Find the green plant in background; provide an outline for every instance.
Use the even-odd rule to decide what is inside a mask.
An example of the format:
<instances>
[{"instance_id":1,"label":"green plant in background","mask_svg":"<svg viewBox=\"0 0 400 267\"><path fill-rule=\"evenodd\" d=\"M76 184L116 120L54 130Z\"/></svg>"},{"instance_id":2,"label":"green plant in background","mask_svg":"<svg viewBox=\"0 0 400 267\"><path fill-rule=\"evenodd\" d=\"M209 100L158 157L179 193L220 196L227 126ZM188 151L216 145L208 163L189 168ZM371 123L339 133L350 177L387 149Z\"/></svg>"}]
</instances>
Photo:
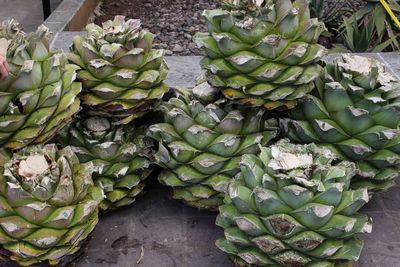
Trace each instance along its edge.
<instances>
[{"instance_id":1,"label":"green plant in background","mask_svg":"<svg viewBox=\"0 0 400 267\"><path fill-rule=\"evenodd\" d=\"M72 125L61 132L58 139L59 143L64 147L69 145L82 163L92 162L94 166L93 180L96 186L103 190L105 197L99 207L103 211L115 209L133 203L138 195L143 192L145 185L145 181L151 173L153 168L150 164L150 155L153 144L152 140L145 136L143 127L136 128L133 124L117 126L112 124L112 121L106 118L94 117L85 117L82 113Z\"/></svg>"},{"instance_id":2,"label":"green plant in background","mask_svg":"<svg viewBox=\"0 0 400 267\"><path fill-rule=\"evenodd\" d=\"M206 55L201 62L202 68L206 70L207 81L213 86L220 89L226 98L239 102L272 109L285 107L290 108L296 105L297 100L313 89L313 80L321 74L322 69L317 63L326 53L326 49L316 43L320 35L325 29L324 24L315 18L310 18L308 0L298 0L293 3L289 0L275 1L268 0L250 1L222 0L222 9L214 10L206 10L204 14L207 23L208 33L197 33L194 38L199 47L203 49Z\"/></svg>"},{"instance_id":3,"label":"green plant in background","mask_svg":"<svg viewBox=\"0 0 400 267\"><path fill-rule=\"evenodd\" d=\"M0 38L5 38L9 40L9 46L7 52L7 60L11 68L9 76L0 83L0 144L10 149L19 149L30 144L37 144L47 142L56 135L58 131L64 127L80 109L80 102L77 96L81 89L81 84L74 82L76 75L74 67L67 64L67 60L64 54L51 52L49 46L51 34L46 27L40 26L36 32L26 35L21 31L17 22L11 20L0 25Z\"/></svg>"},{"instance_id":4,"label":"green plant in background","mask_svg":"<svg viewBox=\"0 0 400 267\"><path fill-rule=\"evenodd\" d=\"M344 55L333 63L327 65L324 76L316 82L317 88L312 95L307 96L298 107L288 113L290 118L279 121L284 132L291 140L301 143L313 143L329 145L341 158L356 162L360 172L353 180L351 185L354 189L367 187L372 191L379 191L387 189L394 184L394 180L398 175L400 160L400 136L399 132L400 116L400 82L384 70L384 66L375 60L358 56Z\"/></svg>"},{"instance_id":5,"label":"green plant in background","mask_svg":"<svg viewBox=\"0 0 400 267\"><path fill-rule=\"evenodd\" d=\"M220 207L220 213L217 218L217 225L223 227L225 237L217 241L217 246L229 254L237 266L303 266L307 267L324 266L347 266L345 261L358 260L363 244L361 240L355 237L359 233L372 232L369 218L356 212L369 200L367 189L351 190L349 184L356 169L354 164L346 161L335 163L335 156L326 148L320 148L313 144L307 145L293 145L286 140L282 140L270 147L262 147L260 155L244 155L240 161L241 173L230 182L224 205Z\"/></svg>"},{"instance_id":6,"label":"green plant in background","mask_svg":"<svg viewBox=\"0 0 400 267\"><path fill-rule=\"evenodd\" d=\"M103 199L101 189L94 187L91 177L93 169L92 164L81 164L69 146L59 151L54 144L45 146L30 146L12 155L3 149L0 152L0 201L1 207L0 230L0 245L12 254L5 256L4 251L1 255L3 260L13 260L24 266L42 262L56 265L66 257L77 252L84 241L98 222L98 205Z\"/></svg>"},{"instance_id":7,"label":"green plant in background","mask_svg":"<svg viewBox=\"0 0 400 267\"><path fill-rule=\"evenodd\" d=\"M341 1L337 1L315 0L311 0L309 5L311 18L318 18L318 20L323 22L327 28L331 32L329 35L333 35L332 31L337 30L340 26L342 22L343 17L353 13L355 10L352 4L349 0Z\"/></svg>"},{"instance_id":8,"label":"green plant in background","mask_svg":"<svg viewBox=\"0 0 400 267\"><path fill-rule=\"evenodd\" d=\"M335 52L370 52L393 51L400 51L400 29L394 22L379 0L366 0L367 4L355 13L350 18L344 18L344 22L339 32L344 41L347 48L336 47ZM388 4L395 15L400 15L400 2L395 0L387 0Z\"/></svg>"},{"instance_id":9,"label":"green plant in background","mask_svg":"<svg viewBox=\"0 0 400 267\"><path fill-rule=\"evenodd\" d=\"M103 23L103 27L92 24L87 25L88 38L75 37L73 45L71 49L73 53L69 55L70 61L76 64L81 68L78 72L78 80L83 83L82 104L93 114L102 116L119 117L122 123L127 123L133 119L141 116L147 111L151 110L158 105L165 92L170 88L163 82L167 75L169 70L164 58L164 51L152 49L152 43L154 35L140 28L140 20L127 20L122 16L116 16L114 20Z\"/></svg>"},{"instance_id":10,"label":"green plant in background","mask_svg":"<svg viewBox=\"0 0 400 267\"><path fill-rule=\"evenodd\" d=\"M149 135L159 142L159 149L155 157L160 166L164 167L158 178L161 183L173 188L173 198L184 200L189 205L199 208L210 209L216 209L222 202L227 185L232 178L239 170L237 165L241 155L248 153L257 153L259 149L258 144L267 145L278 133L277 123L275 119L268 120L264 111L255 109L250 110L234 105L225 99L218 99L220 95L218 89L211 87L205 82L190 91L182 89L176 91L176 96L160 106L165 116L165 123L151 125Z\"/></svg>"}]
</instances>

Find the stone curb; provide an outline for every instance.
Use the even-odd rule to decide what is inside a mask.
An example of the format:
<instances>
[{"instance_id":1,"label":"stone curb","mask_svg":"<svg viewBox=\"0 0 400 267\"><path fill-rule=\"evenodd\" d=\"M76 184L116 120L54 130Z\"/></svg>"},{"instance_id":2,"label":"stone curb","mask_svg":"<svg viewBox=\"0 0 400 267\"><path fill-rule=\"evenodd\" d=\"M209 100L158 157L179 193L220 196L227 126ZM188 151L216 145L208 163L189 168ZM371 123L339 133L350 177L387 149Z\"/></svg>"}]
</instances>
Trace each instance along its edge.
<instances>
[{"instance_id":1,"label":"stone curb","mask_svg":"<svg viewBox=\"0 0 400 267\"><path fill-rule=\"evenodd\" d=\"M58 33L64 31L77 31L82 30L86 24L90 16L100 0L63 0L59 5L47 19L44 23L53 33Z\"/></svg>"}]
</instances>

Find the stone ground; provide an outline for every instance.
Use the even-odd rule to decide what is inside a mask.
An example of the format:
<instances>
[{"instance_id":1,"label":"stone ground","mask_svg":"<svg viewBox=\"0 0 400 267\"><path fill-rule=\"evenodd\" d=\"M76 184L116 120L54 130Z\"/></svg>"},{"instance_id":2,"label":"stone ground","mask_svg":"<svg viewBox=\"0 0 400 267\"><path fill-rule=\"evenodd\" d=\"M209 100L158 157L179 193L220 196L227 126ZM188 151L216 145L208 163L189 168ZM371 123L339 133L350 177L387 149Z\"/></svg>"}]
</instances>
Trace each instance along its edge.
<instances>
[{"instance_id":1,"label":"stone ground","mask_svg":"<svg viewBox=\"0 0 400 267\"><path fill-rule=\"evenodd\" d=\"M25 32L30 32L36 30L37 27L43 23L42 0L0 0L0 22L7 19L11 17L19 21L24 27ZM53 11L56 8L62 0L51 0L51 7Z\"/></svg>"}]
</instances>

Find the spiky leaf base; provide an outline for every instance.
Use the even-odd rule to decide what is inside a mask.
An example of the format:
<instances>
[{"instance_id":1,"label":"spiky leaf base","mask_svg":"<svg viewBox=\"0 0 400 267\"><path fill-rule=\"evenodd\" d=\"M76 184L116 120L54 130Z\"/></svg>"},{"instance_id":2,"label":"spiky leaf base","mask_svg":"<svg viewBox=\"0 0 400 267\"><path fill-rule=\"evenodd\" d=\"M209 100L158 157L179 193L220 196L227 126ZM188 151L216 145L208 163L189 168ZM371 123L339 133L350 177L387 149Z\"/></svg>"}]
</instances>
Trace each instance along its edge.
<instances>
[{"instance_id":1,"label":"spiky leaf base","mask_svg":"<svg viewBox=\"0 0 400 267\"><path fill-rule=\"evenodd\" d=\"M298 100L313 89L313 81L322 73L322 69L317 63L327 52L325 48L316 43L320 34L325 28L323 24L316 19L310 19L308 2L304 0L298 0L293 3L289 0L272 1L223 1L223 10L208 10L204 12L209 32L196 34L194 40L200 48L204 49L206 55L201 62L202 68L206 70L206 78L211 85L221 89L226 98L257 106L263 106L268 109L283 108L293 108Z\"/></svg>"},{"instance_id":2,"label":"spiky leaf base","mask_svg":"<svg viewBox=\"0 0 400 267\"><path fill-rule=\"evenodd\" d=\"M337 159L332 152L325 148L320 148L313 144L307 145L294 145L283 139L270 147L263 147L259 155L243 155L240 162L241 173L230 182L224 205L219 207L220 213L217 218L217 225L223 227L225 237L217 241L217 246L224 251L235 256L232 258L239 264L245 266L335 266L336 261L346 261L357 260L361 252L362 241L356 238L355 234L372 231L369 217L356 213L369 199L367 189L349 190L350 179L356 171L355 164L348 162L333 163Z\"/></svg>"},{"instance_id":3,"label":"spiky leaf base","mask_svg":"<svg viewBox=\"0 0 400 267\"><path fill-rule=\"evenodd\" d=\"M51 52L49 46L51 34L46 27L40 26L36 32L26 35L21 33L13 20L0 26L0 37L11 37L7 55L7 60L11 69L8 77L0 83L0 144L10 149L19 149L31 144L37 144L46 143L56 135L58 131L64 127L80 109L80 102L77 96L81 91L81 84L74 82L76 75L74 66L68 65L64 54Z\"/></svg>"},{"instance_id":4,"label":"spiky leaf base","mask_svg":"<svg viewBox=\"0 0 400 267\"><path fill-rule=\"evenodd\" d=\"M263 110L250 110L234 105L223 99L219 99L218 90L204 83L189 91L183 88L176 90L176 97L172 98L160 107L165 116L165 123L151 125L148 134L159 142L159 150L155 156L158 163L165 168L159 175L160 182L173 188L173 197L184 201L191 206L203 209L214 209L222 203L225 191L230 180L239 170L237 165L242 154L249 153L255 153L259 151L258 144L268 144L270 140L277 136L278 130L275 119L268 119Z\"/></svg>"},{"instance_id":5,"label":"spiky leaf base","mask_svg":"<svg viewBox=\"0 0 400 267\"><path fill-rule=\"evenodd\" d=\"M103 23L103 27L92 24L87 25L88 38L75 37L73 45L71 49L73 53L69 55L70 61L80 66L77 79L83 83L82 103L92 110L92 115L115 117L119 117L122 123L127 123L141 116L158 105L165 92L170 89L164 82L169 70L164 58L164 51L152 49L152 43L154 35L140 28L140 20L127 20L122 16L116 16L114 20Z\"/></svg>"},{"instance_id":6,"label":"spiky leaf base","mask_svg":"<svg viewBox=\"0 0 400 267\"><path fill-rule=\"evenodd\" d=\"M154 169L150 164L150 153L154 144L151 139L145 136L144 127L136 127L132 124L118 126L113 124L112 121L106 118L94 117L88 117L82 114L71 125L60 134L58 141L63 146L71 146L81 162L92 162L94 166L94 170L93 179L96 185L104 190L105 198L100 205L100 209L103 211L113 210L133 203L142 192L145 186L145 181Z\"/></svg>"},{"instance_id":7,"label":"spiky leaf base","mask_svg":"<svg viewBox=\"0 0 400 267\"><path fill-rule=\"evenodd\" d=\"M352 187L357 188L368 187L370 191L378 192L387 189L394 184L394 180L398 175L400 160L400 136L399 132L400 116L400 82L390 74L386 72L382 64L372 59L358 56L344 55L326 66L324 76L317 81L317 88L312 95L307 96L298 107L289 113L291 119L283 119L280 123L283 130L289 138L298 143L315 143L327 145L337 153L341 158L356 162L361 172L352 180Z\"/></svg>"}]
</instances>

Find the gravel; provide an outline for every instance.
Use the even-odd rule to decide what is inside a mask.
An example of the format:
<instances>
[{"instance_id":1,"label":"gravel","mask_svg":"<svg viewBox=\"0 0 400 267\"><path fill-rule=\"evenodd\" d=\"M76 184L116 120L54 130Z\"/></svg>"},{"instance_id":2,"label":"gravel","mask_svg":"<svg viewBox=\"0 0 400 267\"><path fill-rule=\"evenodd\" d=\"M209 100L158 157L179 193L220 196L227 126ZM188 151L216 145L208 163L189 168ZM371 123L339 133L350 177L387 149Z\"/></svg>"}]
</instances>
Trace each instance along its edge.
<instances>
[{"instance_id":1,"label":"gravel","mask_svg":"<svg viewBox=\"0 0 400 267\"><path fill-rule=\"evenodd\" d=\"M157 49L166 49L166 55L202 55L202 51L192 42L192 38L196 32L207 32L205 20L202 16L202 12L206 9L215 9L220 7L220 0L122 0L118 1L112 0L104 0L100 7L100 16L96 16L95 23L100 24L108 19L112 19L116 15L123 15L129 18L140 18L142 22L142 26L156 35L153 47Z\"/></svg>"},{"instance_id":2,"label":"gravel","mask_svg":"<svg viewBox=\"0 0 400 267\"><path fill-rule=\"evenodd\" d=\"M207 9L215 9L220 7L220 0L103 0L95 21L98 25L109 19L113 19L115 15L123 15L129 18L140 18L142 21L142 26L156 35L153 47L157 49L166 49L166 55L179 55L183 56L190 55L203 55L203 53L192 41L193 35L197 32L206 32L207 28L205 24L205 20L202 16L202 12ZM357 8L364 4L362 0L346 0L351 2ZM338 0L328 0L326 4L331 5Z\"/></svg>"}]
</instances>

